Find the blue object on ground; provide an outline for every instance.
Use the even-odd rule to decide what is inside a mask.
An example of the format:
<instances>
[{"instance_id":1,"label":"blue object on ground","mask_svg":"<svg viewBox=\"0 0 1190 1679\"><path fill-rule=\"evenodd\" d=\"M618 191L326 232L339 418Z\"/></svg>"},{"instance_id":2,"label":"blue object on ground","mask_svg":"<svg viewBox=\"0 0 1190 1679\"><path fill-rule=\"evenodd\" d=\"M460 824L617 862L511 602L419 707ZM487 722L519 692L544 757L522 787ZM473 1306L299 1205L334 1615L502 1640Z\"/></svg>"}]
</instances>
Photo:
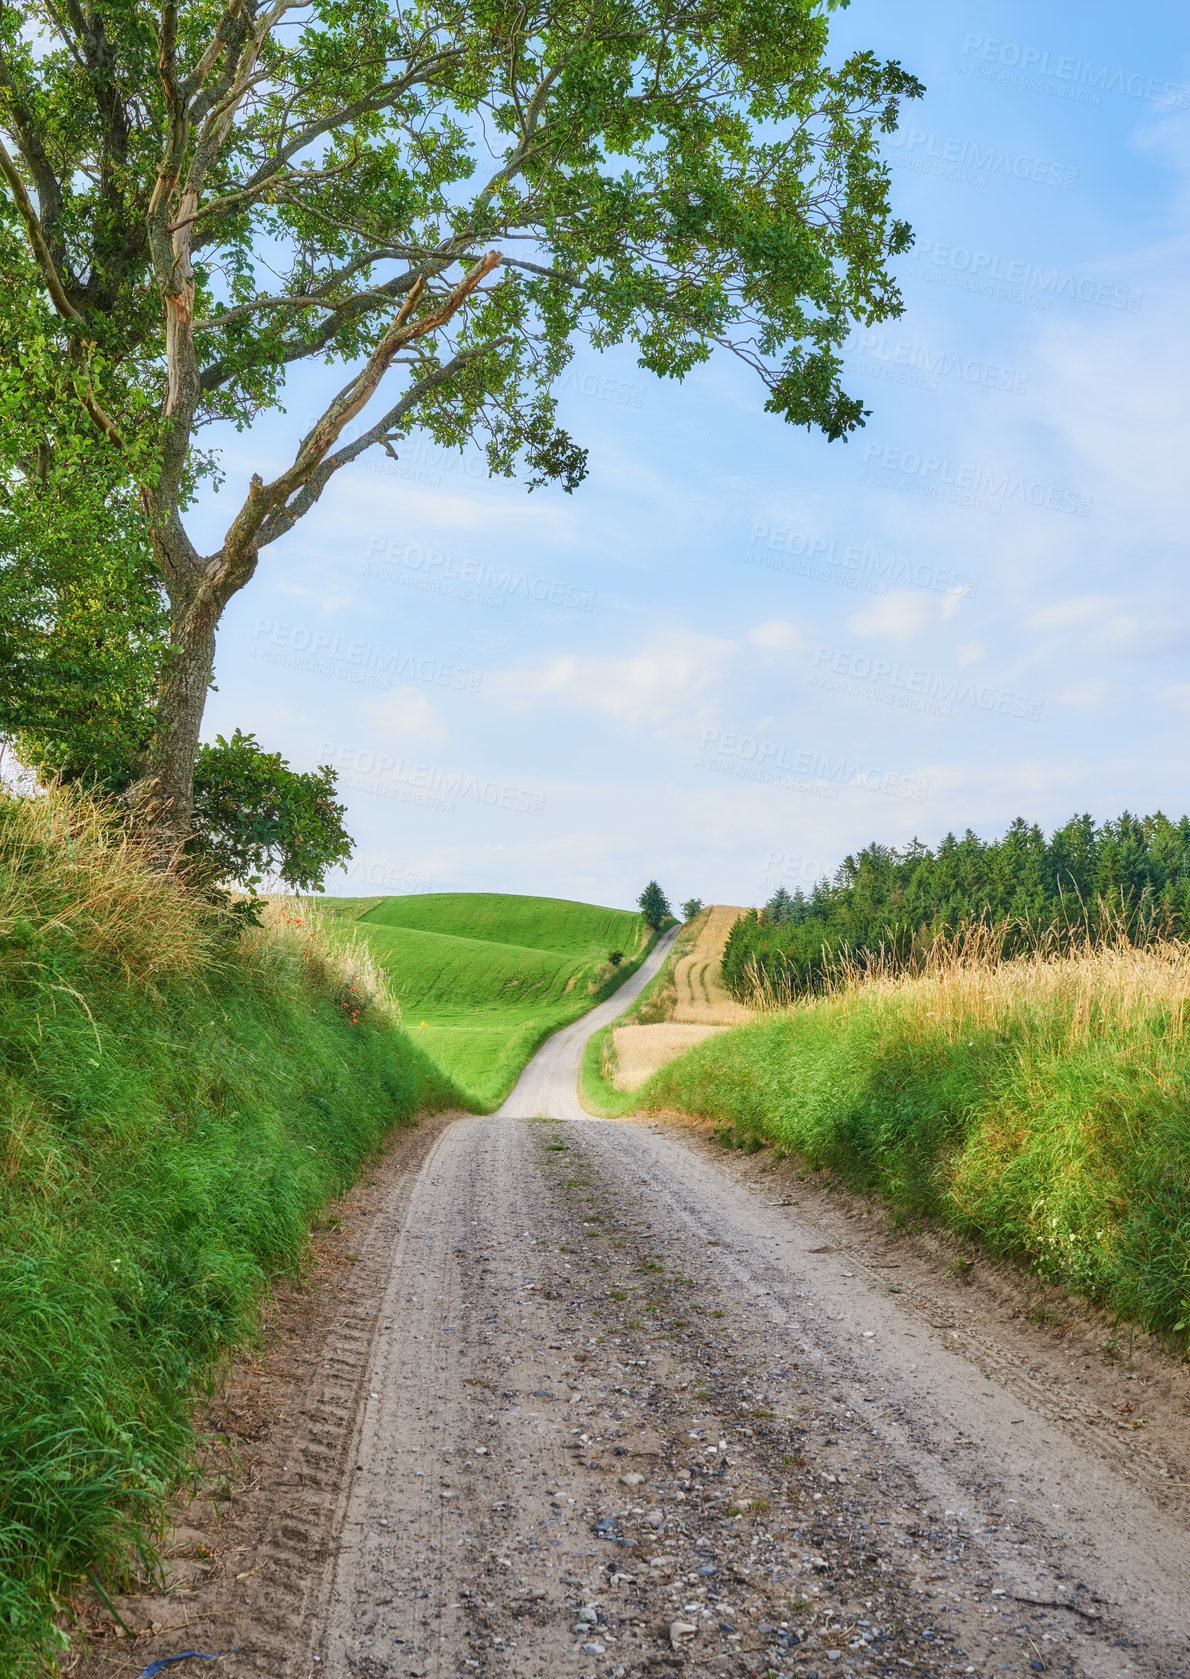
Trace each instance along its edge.
<instances>
[{"instance_id":1,"label":"blue object on ground","mask_svg":"<svg viewBox=\"0 0 1190 1679\"><path fill-rule=\"evenodd\" d=\"M211 1654L195 1651L187 1651L158 1661L145 1668L135 1679L150 1679L172 1664L189 1659L200 1659L206 1661L223 1660L227 1654L236 1653L233 1651Z\"/></svg>"}]
</instances>

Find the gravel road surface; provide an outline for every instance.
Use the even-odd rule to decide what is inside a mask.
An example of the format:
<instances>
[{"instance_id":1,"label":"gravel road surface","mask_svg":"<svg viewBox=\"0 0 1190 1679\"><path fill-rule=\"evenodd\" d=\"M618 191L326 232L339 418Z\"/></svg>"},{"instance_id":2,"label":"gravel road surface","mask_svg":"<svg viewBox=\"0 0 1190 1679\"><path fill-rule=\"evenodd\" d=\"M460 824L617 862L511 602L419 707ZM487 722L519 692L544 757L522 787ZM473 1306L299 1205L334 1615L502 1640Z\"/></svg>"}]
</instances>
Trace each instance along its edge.
<instances>
[{"instance_id":1,"label":"gravel road surface","mask_svg":"<svg viewBox=\"0 0 1190 1679\"><path fill-rule=\"evenodd\" d=\"M433 1121L414 1134L355 1221L350 1276L320 1349L246 1494L239 1556L222 1564L223 1599L196 1600L185 1627L224 1617L199 1648L241 1647L221 1671L341 1679L625 1679L631 1676L1023 1675L1190 1676L1190 1551L1186 1531L1186 1382L1175 1366L1151 1391L1132 1372L1010 1316L856 1203L717 1147L696 1131L654 1121L599 1121L583 1113L574 1090L585 1037L624 1007L627 991L545 1045L497 1115ZM180 1641L167 1624L143 1660ZM629 984L646 984L662 951Z\"/></svg>"}]
</instances>

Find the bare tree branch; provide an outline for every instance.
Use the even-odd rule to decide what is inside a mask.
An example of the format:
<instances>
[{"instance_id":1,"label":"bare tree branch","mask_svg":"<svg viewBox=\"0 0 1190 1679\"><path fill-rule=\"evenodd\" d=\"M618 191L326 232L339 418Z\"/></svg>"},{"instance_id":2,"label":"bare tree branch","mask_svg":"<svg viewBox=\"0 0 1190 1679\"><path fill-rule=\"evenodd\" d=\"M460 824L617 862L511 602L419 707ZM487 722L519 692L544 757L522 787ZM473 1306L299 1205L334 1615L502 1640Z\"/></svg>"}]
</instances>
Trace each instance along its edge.
<instances>
[{"instance_id":1,"label":"bare tree branch","mask_svg":"<svg viewBox=\"0 0 1190 1679\"><path fill-rule=\"evenodd\" d=\"M214 331L246 318L260 310L315 307L322 308L327 306L326 294L364 268L386 259L413 260L429 256L428 249L394 246L361 252L339 268L332 271L322 283L310 291L292 296L264 295L195 324L195 331ZM369 299L379 304L391 300L391 294L380 289L354 293L352 298Z\"/></svg>"},{"instance_id":2,"label":"bare tree branch","mask_svg":"<svg viewBox=\"0 0 1190 1679\"><path fill-rule=\"evenodd\" d=\"M360 116L384 109L412 87L427 80L437 71L460 62L462 54L454 48L439 51L413 69L352 102L328 112L293 135L285 145L259 166L247 183L249 187L255 187L289 164L292 158L329 132L353 121Z\"/></svg>"},{"instance_id":3,"label":"bare tree branch","mask_svg":"<svg viewBox=\"0 0 1190 1679\"><path fill-rule=\"evenodd\" d=\"M182 83L180 93L184 103L189 104L220 56L227 48L244 8L245 0L231 0L224 10L210 42Z\"/></svg>"},{"instance_id":4,"label":"bare tree branch","mask_svg":"<svg viewBox=\"0 0 1190 1679\"><path fill-rule=\"evenodd\" d=\"M30 175L38 198L38 212L47 246L57 269L65 262L65 255L53 232L63 204L63 190L57 175L51 165L37 125L14 81L7 61L0 52L0 84L5 94L6 113L11 119L13 136ZM63 37L79 57L74 43L63 28Z\"/></svg>"},{"instance_id":5,"label":"bare tree branch","mask_svg":"<svg viewBox=\"0 0 1190 1679\"><path fill-rule=\"evenodd\" d=\"M266 486L258 475L254 475L245 502L228 529L224 544L228 577L234 577L246 565L254 568L259 534L265 519L286 505L293 493L301 489L324 461L345 426L359 413L371 398L397 352L413 340L439 329L448 322L482 281L502 260L500 252L491 251L470 269L433 312L414 321L411 317L425 285L421 277L414 283L389 328L368 359L361 373L336 397L300 445L292 466Z\"/></svg>"},{"instance_id":6,"label":"bare tree branch","mask_svg":"<svg viewBox=\"0 0 1190 1679\"><path fill-rule=\"evenodd\" d=\"M467 365L509 342L508 337L501 337L459 352L411 386L391 409L367 431L344 448L325 458L295 496L262 524L257 545L263 547L285 534L318 500L331 477L377 443L383 443L390 454L394 453L386 441L400 422L433 390L447 383Z\"/></svg>"},{"instance_id":7,"label":"bare tree branch","mask_svg":"<svg viewBox=\"0 0 1190 1679\"><path fill-rule=\"evenodd\" d=\"M188 217L169 223L166 230L172 233L240 204L251 202L257 196L268 191L279 191L291 183L307 185L339 177L353 169L359 163L361 155L357 149L348 160L327 170L293 170L278 180L265 180L254 186L247 186L222 198L210 200Z\"/></svg>"}]
</instances>

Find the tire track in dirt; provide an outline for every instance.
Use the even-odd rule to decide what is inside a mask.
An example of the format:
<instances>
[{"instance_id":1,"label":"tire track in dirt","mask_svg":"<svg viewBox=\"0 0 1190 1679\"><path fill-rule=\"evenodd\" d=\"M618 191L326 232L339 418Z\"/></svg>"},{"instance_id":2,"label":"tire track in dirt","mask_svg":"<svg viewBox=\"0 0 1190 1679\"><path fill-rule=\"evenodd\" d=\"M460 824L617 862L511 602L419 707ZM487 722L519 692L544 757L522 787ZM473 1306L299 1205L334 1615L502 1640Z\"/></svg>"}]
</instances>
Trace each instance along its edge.
<instances>
[{"instance_id":1,"label":"tire track in dirt","mask_svg":"<svg viewBox=\"0 0 1190 1679\"><path fill-rule=\"evenodd\" d=\"M1168 1524L1145 1534L1142 1509L1107 1536L1108 1559L1078 1556L1069 1508L1056 1521L1042 1496L1063 1472L1062 1444L1034 1419L1015 1474L986 1416L945 1417L967 1368L941 1348L916 1386L884 1323L872 1348L828 1285L838 1258L801 1254L794 1277L774 1216L674 1136L606 1122L545 1123L507 1118L459 1122L437 1144L413 1199L384 1310L394 1338L371 1375L375 1384L323 1634L310 1670L368 1679L408 1673L432 1679L550 1679L558 1673L617 1679L656 1671L693 1674L960 1673L1186 1674L1185 1627L1161 1621L1180 1568ZM1137 1550L1156 1590L1137 1586ZM1103 1497L1094 1465L1082 1465L1093 1495ZM1040 1463L1048 1485L1030 1485Z\"/></svg>"}]
</instances>

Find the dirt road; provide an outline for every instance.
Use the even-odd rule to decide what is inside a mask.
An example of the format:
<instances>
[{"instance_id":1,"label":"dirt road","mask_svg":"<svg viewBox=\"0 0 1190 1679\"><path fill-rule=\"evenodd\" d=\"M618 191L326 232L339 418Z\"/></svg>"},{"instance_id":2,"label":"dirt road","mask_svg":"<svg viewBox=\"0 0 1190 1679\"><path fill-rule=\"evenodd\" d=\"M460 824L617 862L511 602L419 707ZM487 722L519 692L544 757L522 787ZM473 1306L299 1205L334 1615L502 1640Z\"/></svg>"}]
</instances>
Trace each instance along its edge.
<instances>
[{"instance_id":1,"label":"dirt road","mask_svg":"<svg viewBox=\"0 0 1190 1679\"><path fill-rule=\"evenodd\" d=\"M1190 1554L1185 1527L1185 1381L1172 1366L1162 1379L1089 1358L1084 1345L1008 1320L992 1282L967 1283L858 1205L666 1124L591 1120L573 1095L577 1057L599 1011L546 1045L499 1114L427 1126L376 1182L369 1210L356 1218L350 1281L317 1359L244 1504L262 1513L256 1539L225 1548L223 1610L196 1599L185 1626L224 1616L193 1648L243 1647L219 1672L347 1679L626 1679L630 1676L952 1674L1190 1675ZM163 1632L143 1660L163 1654L180 1636Z\"/></svg>"}]
</instances>

